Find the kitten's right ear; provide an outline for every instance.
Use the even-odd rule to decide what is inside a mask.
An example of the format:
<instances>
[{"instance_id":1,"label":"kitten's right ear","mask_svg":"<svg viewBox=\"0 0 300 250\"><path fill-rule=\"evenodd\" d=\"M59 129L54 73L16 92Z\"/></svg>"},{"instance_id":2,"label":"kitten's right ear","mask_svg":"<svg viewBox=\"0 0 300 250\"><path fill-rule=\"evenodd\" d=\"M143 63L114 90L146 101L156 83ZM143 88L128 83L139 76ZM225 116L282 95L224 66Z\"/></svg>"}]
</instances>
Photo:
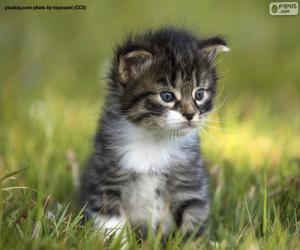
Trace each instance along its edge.
<instances>
[{"instance_id":1,"label":"kitten's right ear","mask_svg":"<svg viewBox=\"0 0 300 250\"><path fill-rule=\"evenodd\" d=\"M229 52L230 50L228 46L226 41L221 37L211 37L207 39L201 41L199 45L200 52L200 56L207 59L212 64L218 54L221 52Z\"/></svg>"},{"instance_id":2,"label":"kitten's right ear","mask_svg":"<svg viewBox=\"0 0 300 250\"><path fill-rule=\"evenodd\" d=\"M120 80L124 83L128 82L129 80L133 80L137 79L140 75L142 73L149 67L152 58L152 54L146 51L142 50L136 50L138 51L133 51L119 56L119 72Z\"/></svg>"}]
</instances>

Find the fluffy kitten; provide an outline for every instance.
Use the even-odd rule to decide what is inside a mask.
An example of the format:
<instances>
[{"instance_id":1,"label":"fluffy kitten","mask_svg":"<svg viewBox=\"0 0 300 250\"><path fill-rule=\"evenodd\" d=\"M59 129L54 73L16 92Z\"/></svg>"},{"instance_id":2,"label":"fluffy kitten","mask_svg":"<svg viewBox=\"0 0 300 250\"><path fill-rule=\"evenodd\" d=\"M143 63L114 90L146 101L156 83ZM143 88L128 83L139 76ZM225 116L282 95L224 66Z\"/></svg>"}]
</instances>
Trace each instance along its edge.
<instances>
[{"instance_id":1,"label":"fluffy kitten","mask_svg":"<svg viewBox=\"0 0 300 250\"><path fill-rule=\"evenodd\" d=\"M187 234L193 233L200 234L203 230L209 211L210 200L208 186L208 176L201 159L199 148L198 128L212 108L215 94L217 77L214 65L215 56L220 51L227 51L226 42L218 36L205 39L197 37L184 30L172 28L164 28L154 32L152 31L128 39L125 43L116 49L108 81L108 91L106 102L95 138L94 149L82 178L80 192L82 205L86 205L85 212L86 217L93 220L96 227L108 229L122 227L127 219L135 227L142 229L142 233L146 232L146 226L149 221L154 231L161 228L166 235L174 228L178 228Z\"/></svg>"}]
</instances>

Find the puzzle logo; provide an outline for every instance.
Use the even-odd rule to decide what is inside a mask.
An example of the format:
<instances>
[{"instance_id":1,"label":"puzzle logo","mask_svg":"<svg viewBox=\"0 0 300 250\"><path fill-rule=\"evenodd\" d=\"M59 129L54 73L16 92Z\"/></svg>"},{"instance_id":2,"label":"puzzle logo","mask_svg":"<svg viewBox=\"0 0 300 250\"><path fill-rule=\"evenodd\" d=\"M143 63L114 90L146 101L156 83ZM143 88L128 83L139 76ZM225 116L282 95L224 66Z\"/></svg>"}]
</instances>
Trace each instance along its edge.
<instances>
[{"instance_id":1,"label":"puzzle logo","mask_svg":"<svg viewBox=\"0 0 300 250\"><path fill-rule=\"evenodd\" d=\"M285 16L294 15L298 15L298 3L296 2L271 2L269 6L269 11L270 15L279 16Z\"/></svg>"}]
</instances>

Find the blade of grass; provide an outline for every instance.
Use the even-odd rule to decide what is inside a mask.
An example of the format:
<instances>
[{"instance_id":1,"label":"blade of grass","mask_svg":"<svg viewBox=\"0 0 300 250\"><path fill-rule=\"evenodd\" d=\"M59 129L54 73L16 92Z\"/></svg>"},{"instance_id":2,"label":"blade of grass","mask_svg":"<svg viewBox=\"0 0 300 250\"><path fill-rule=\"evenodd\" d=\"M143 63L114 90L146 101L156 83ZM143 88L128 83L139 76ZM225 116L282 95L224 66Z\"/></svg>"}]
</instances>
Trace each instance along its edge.
<instances>
[{"instance_id":1,"label":"blade of grass","mask_svg":"<svg viewBox=\"0 0 300 250\"><path fill-rule=\"evenodd\" d=\"M20 173L24 171L30 167L25 167L27 168L23 168L19 170L15 171L12 172L7 174L0 178L0 183L1 183L6 179L10 177Z\"/></svg>"},{"instance_id":2,"label":"blade of grass","mask_svg":"<svg viewBox=\"0 0 300 250\"><path fill-rule=\"evenodd\" d=\"M264 181L264 196L263 213L263 233L266 234L267 230L267 175L266 170L265 168Z\"/></svg>"}]
</instances>

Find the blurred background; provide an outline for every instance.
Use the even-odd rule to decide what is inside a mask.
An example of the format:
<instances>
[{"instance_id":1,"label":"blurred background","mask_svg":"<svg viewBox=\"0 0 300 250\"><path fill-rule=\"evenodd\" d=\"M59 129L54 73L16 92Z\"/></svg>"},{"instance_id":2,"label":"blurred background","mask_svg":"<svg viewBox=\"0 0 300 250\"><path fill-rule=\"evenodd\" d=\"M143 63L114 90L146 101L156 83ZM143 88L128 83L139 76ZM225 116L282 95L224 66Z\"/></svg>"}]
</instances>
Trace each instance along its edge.
<instances>
[{"instance_id":1,"label":"blurred background","mask_svg":"<svg viewBox=\"0 0 300 250\"><path fill-rule=\"evenodd\" d=\"M221 55L218 60L218 69L220 76L217 110L203 132L203 151L213 173L215 169L224 168L224 162L229 162L235 169L248 167L253 170L267 167L270 171L279 168L284 175L299 173L300 151L300 70L300 49L299 16L269 16L269 1L153 1L116 1L93 1L83 0L38 2L44 4L68 5L73 4L86 4L86 11L4 11L5 4L36 4L36 1L3 0L1 4L0 27L0 176L12 171L30 167L18 182L52 194L56 199L66 201L74 189L73 180L69 172L74 164L83 166L91 147L91 143L105 94L105 76L113 51L114 45L123 40L128 33L134 33L166 25L173 25L189 29L196 34L204 36L219 34L226 36L231 49L230 53Z\"/></svg>"},{"instance_id":2,"label":"blurred background","mask_svg":"<svg viewBox=\"0 0 300 250\"><path fill-rule=\"evenodd\" d=\"M105 92L105 76L115 45L124 39L128 33L134 33L166 25L185 27L197 34L205 36L220 34L227 38L231 52L220 56L218 66L220 78L217 117L211 127L222 128L217 130L211 129L214 138L207 140L208 157L218 156L220 152L227 157L244 157L250 150L249 162L260 165L261 160L270 160L279 161L284 150L288 147L294 157L299 157L300 57L300 49L299 16L269 16L269 1L188 1L127 1L71 1L80 4L86 4L87 11L4 11L3 6L12 2L2 0L0 22L0 97L1 140L0 171L4 172L32 164L32 153L37 152L35 157L51 157L43 153L51 140L57 150L54 155L64 154L68 148L75 151L83 163L90 148L90 140L93 134ZM69 5L70 1L59 1L59 5ZM34 1L25 1L28 5L37 3ZM20 157L3 157L7 154ZM23 0L15 3L24 4ZM225 150L231 151L227 156ZM49 3L58 4L55 0Z\"/></svg>"}]
</instances>

